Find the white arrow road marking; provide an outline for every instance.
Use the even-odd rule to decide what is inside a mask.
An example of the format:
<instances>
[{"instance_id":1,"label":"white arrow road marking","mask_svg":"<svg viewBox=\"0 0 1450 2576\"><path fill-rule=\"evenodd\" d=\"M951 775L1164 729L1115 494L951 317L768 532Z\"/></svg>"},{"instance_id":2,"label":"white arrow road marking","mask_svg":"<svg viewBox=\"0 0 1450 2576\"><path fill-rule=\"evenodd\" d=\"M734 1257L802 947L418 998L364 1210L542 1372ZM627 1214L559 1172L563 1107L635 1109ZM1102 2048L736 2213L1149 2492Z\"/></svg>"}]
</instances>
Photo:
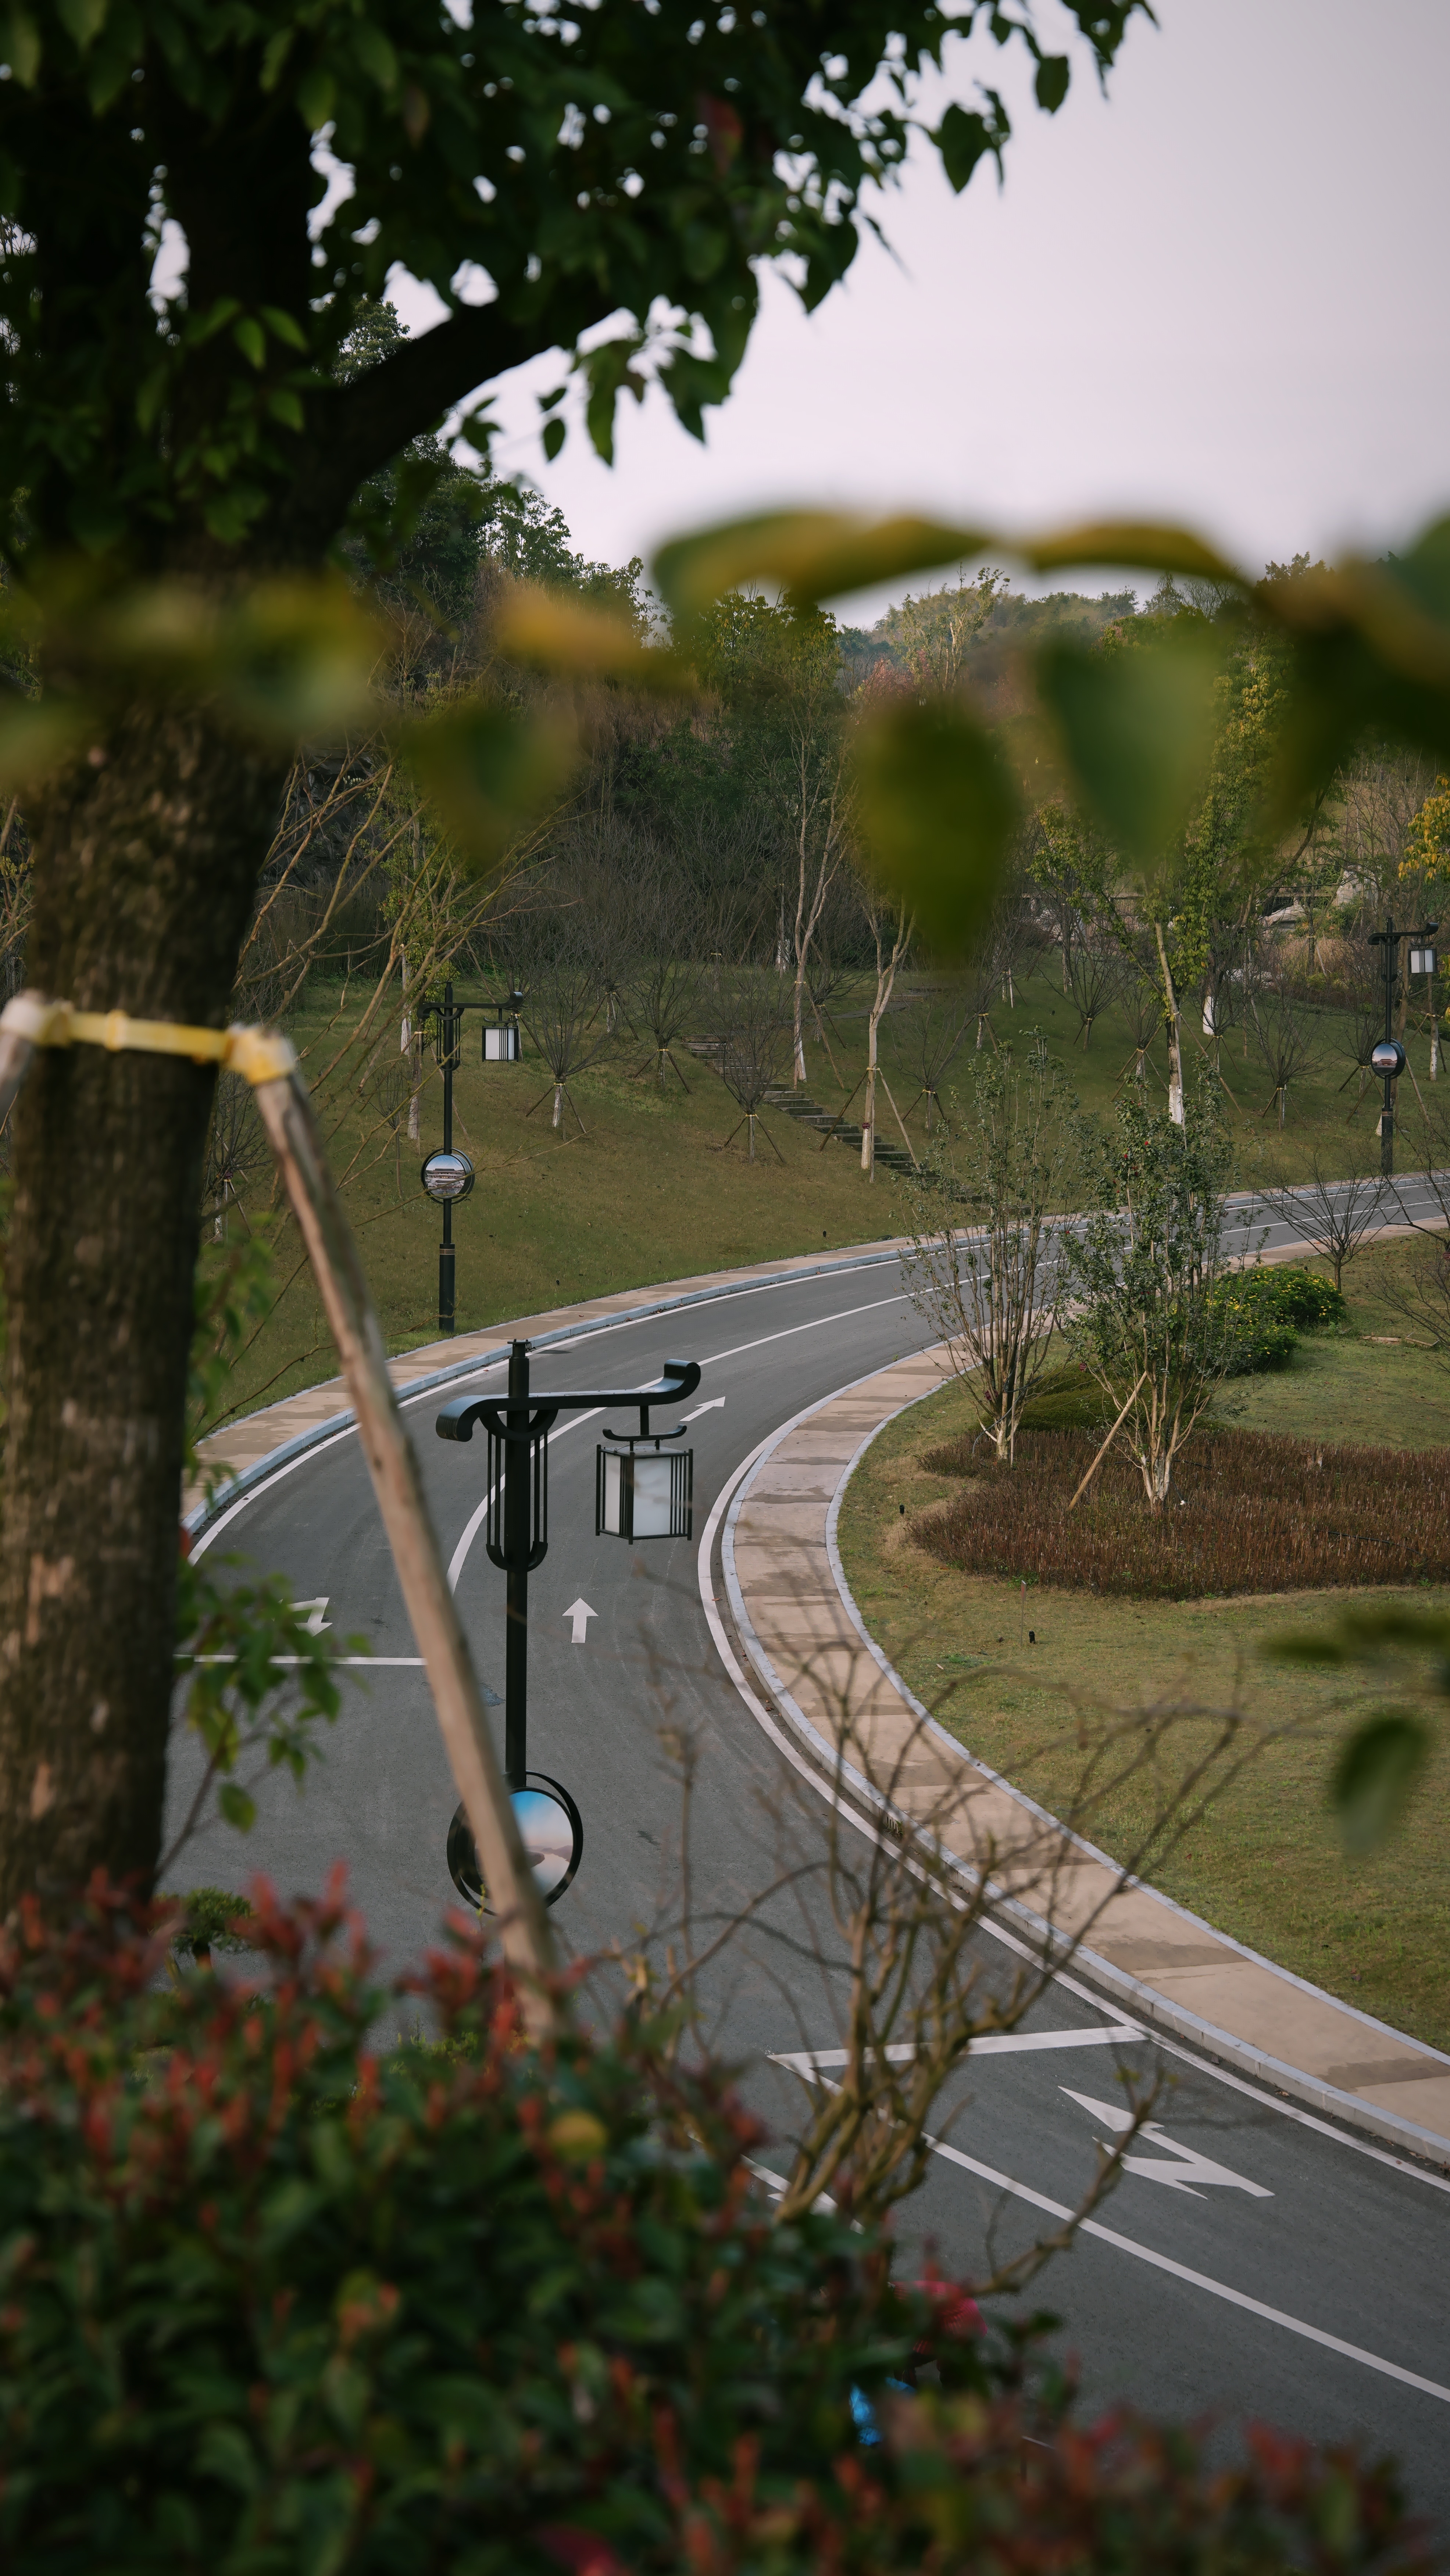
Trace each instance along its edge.
<instances>
[{"instance_id":1,"label":"white arrow road marking","mask_svg":"<svg viewBox=\"0 0 1450 2576\"><path fill-rule=\"evenodd\" d=\"M329 1603L330 1596L320 1596L312 1599L294 1602L294 1608L307 1611L311 1614L305 1622L308 1634L317 1635L331 1628L332 1624L324 1615Z\"/></svg>"},{"instance_id":2,"label":"white arrow road marking","mask_svg":"<svg viewBox=\"0 0 1450 2576\"><path fill-rule=\"evenodd\" d=\"M724 1397L704 1403L683 1417L685 1423L693 1422L712 1410L724 1408L727 1401Z\"/></svg>"},{"instance_id":3,"label":"white arrow road marking","mask_svg":"<svg viewBox=\"0 0 1450 2576\"><path fill-rule=\"evenodd\" d=\"M1123 2170L1199 2198L1204 2195L1194 2185L1237 2188L1255 2197L1273 2197L1272 2191L1203 2156L1198 2150L1169 2139L1157 2123L1147 2122L1140 2134L1146 2141L1179 2161L1175 2164L1131 2154L1122 2158ZM1119 2136L1132 2127L1132 2115L1122 2105L1112 2104L1060 2087L1063 2092Z\"/></svg>"},{"instance_id":4,"label":"white arrow road marking","mask_svg":"<svg viewBox=\"0 0 1450 2576\"><path fill-rule=\"evenodd\" d=\"M577 1645L587 1642L587 1621L599 1614L580 1596L561 1614L572 1620L571 1643Z\"/></svg>"},{"instance_id":5,"label":"white arrow road marking","mask_svg":"<svg viewBox=\"0 0 1450 2576\"><path fill-rule=\"evenodd\" d=\"M1140 2261L1189 2286L1397 2382L1450 2405L1450 2386L1435 2382L1411 2370L1198 2271L1091 2218L1077 2220L1077 2232ZM926 2132L922 2138L930 2151L996 2189L1066 2224L1077 2215L1063 2204Z\"/></svg>"},{"instance_id":6,"label":"white arrow road marking","mask_svg":"<svg viewBox=\"0 0 1450 2576\"><path fill-rule=\"evenodd\" d=\"M971 2040L967 2063L982 2055L1085 2047L1142 2041L1144 2034L1140 2027L1129 2022L1106 2027L1088 2027L1059 2030L986 2034ZM771 2053L771 2061L807 2077L821 2069L844 2066L849 2062L845 2048L788 2053ZM910 2063L919 2053L914 2044L892 2044L881 2053L888 2063Z\"/></svg>"}]
</instances>

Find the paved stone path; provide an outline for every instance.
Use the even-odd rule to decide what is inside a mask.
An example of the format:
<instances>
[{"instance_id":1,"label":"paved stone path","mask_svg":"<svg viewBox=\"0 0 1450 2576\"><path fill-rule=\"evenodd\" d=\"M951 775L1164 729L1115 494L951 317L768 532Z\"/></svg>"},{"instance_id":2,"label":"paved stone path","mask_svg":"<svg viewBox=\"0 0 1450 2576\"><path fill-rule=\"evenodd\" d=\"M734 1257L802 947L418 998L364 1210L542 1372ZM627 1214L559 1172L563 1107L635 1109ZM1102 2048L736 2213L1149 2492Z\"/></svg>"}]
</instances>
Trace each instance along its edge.
<instances>
[{"instance_id":1,"label":"paved stone path","mask_svg":"<svg viewBox=\"0 0 1450 2576\"><path fill-rule=\"evenodd\" d=\"M1113 1867L985 1769L927 1717L871 1641L847 1590L834 1543L834 1512L851 1466L868 1436L943 1380L940 1353L912 1355L827 1401L778 1439L742 1486L725 1525L725 1573L737 1629L767 1690L787 1717L811 1731L832 1759L838 1751L970 1864L982 1867L1039 1921L1085 1942L1084 1972L1113 1987L1130 2009L1193 2037L1267 2081L1422 2152L1450 2154L1450 2061L1257 1957L1142 1884L1123 1886Z\"/></svg>"}]
</instances>

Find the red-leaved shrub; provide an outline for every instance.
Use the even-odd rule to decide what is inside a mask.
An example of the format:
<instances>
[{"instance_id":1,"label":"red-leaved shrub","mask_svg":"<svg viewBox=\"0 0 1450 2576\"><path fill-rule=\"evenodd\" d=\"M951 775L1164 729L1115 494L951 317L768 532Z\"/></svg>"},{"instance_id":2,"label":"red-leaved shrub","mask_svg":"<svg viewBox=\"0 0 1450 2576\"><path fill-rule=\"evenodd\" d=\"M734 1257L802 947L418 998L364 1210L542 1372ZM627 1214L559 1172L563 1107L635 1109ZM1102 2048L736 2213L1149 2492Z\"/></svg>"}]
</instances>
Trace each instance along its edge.
<instances>
[{"instance_id":1,"label":"red-leaved shrub","mask_svg":"<svg viewBox=\"0 0 1450 2576\"><path fill-rule=\"evenodd\" d=\"M1141 1477L1128 1458L1111 1450L1082 1499L1069 1511L1070 1498L1096 1453L1100 1436L1080 1430L1030 1430L1019 1433L1015 1465L998 1469L966 1438L923 1454L927 1468L968 1478L960 1495L917 1522L918 1542L941 1560L964 1570L1124 1595L1175 1598L1450 1579L1450 1453L1307 1443L1217 1427L1194 1436L1175 1460L1175 1490L1158 1512L1148 1506Z\"/></svg>"},{"instance_id":2,"label":"red-leaved shrub","mask_svg":"<svg viewBox=\"0 0 1450 2576\"><path fill-rule=\"evenodd\" d=\"M745 2160L759 2133L717 2067L681 2068L646 2022L529 2045L511 1985L462 1926L419 1975L385 1990L340 1894L285 1910L259 1885L255 1979L163 1978L160 1916L98 1883L63 1926L30 1909L0 1944L0 2565L17 2576L705 2576L923 2570L1037 2576L1134 2569L1198 2576L1305 2568L1331 2576L1418 2576L1427 2563L1387 2471L1255 2433L1238 2468L1207 2471L1195 2438L1120 2418L1079 2429L1060 2385L1027 2385L1020 2339L982 2337L959 2284L893 2290L886 2241L828 2210L778 2228ZM433 2014L444 2045L374 2056L368 2036L379 2007L402 1993ZM893 2398L888 2381L914 2373L924 2349L941 2374L941 2394ZM875 2404L884 2438L867 2450L852 2425L853 2387Z\"/></svg>"}]
</instances>

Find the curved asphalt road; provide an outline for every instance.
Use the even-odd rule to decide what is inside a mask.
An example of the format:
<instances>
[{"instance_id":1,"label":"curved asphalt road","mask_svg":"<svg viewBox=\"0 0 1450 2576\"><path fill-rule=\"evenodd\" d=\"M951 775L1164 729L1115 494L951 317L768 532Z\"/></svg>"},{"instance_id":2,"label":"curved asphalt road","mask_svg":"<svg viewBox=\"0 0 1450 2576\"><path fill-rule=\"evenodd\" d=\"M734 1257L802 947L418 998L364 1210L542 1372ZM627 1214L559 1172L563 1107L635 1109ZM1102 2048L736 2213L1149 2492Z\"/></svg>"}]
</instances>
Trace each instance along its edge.
<instances>
[{"instance_id":1,"label":"curved asphalt road","mask_svg":"<svg viewBox=\"0 0 1450 2576\"><path fill-rule=\"evenodd\" d=\"M969 2271L1029 2240L1083 2194L1121 2094L1119 2067L1169 2077L1158 2129L1093 2225L1028 2295L1063 2319L1059 2343L1080 2357L1089 2402L1124 2398L1160 2415L1251 2418L1401 2456L1415 2506L1450 2527L1450 2183L1349 2138L1185 2051L1122 2033L1121 2018L1068 1978L1033 2008L1025 2030L973 2056L944 2153L902 2216L902 2236L932 2238L945 2262ZM585 1817L584 1863L553 1921L576 1953L679 1935L683 1750L694 1760L688 1848L696 1946L783 1871L819 1863L825 1812L754 1722L717 1661L699 1599L695 1542L623 1545L594 1535L595 1424L561 1423L551 1443L549 1557L530 1583L530 1763L569 1786ZM314 1890L339 1856L375 1941L399 1964L432 1939L453 1896L442 1854L455 1795L355 1436L344 1434L265 1485L212 1537L319 1600L339 1640L363 1638L377 1664L355 1684L302 1795L278 1772L261 1785L259 1822L245 1845L219 1824L194 1837L171 1874L180 1884L231 1883L261 1867L287 1892ZM648 1381L668 1355L705 1364L693 1429L697 1539L716 1496L756 1445L799 1411L928 1339L892 1264L842 1265L825 1276L741 1291L676 1316L615 1325L536 1355L535 1382L572 1388ZM818 1878L784 1889L705 1974L714 2038L744 2066L747 2089L780 2131L799 2113L800 2089L767 2056L835 2044L840 1991ZM433 1437L437 1393L410 1408L426 1491L446 1552L458 1553L483 1494L485 1440L455 1447ZM482 1677L502 1690L503 1579L487 1561L480 1534L461 1553L456 1592ZM171 1794L178 1815L197 1776L194 1745L177 1740ZM979 1935L983 1978L1005 1984L1018 1964L1010 1949ZM595 1610L577 1647L567 1609L580 1596Z\"/></svg>"}]
</instances>

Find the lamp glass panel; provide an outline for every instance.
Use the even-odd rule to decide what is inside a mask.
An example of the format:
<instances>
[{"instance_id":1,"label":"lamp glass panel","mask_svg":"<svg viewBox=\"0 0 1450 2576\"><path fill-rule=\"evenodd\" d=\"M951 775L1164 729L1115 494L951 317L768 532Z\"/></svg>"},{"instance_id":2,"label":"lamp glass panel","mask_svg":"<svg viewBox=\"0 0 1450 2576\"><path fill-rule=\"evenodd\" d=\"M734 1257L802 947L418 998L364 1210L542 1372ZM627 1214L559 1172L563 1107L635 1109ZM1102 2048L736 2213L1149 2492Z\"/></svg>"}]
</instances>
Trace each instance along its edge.
<instances>
[{"instance_id":1,"label":"lamp glass panel","mask_svg":"<svg viewBox=\"0 0 1450 2576\"><path fill-rule=\"evenodd\" d=\"M670 1536L672 1528L671 1500L673 1459L669 1454L635 1455L633 1462L633 1534L636 1539L654 1536Z\"/></svg>"},{"instance_id":2,"label":"lamp glass panel","mask_svg":"<svg viewBox=\"0 0 1450 2576\"><path fill-rule=\"evenodd\" d=\"M623 1533L621 1516L623 1485L621 1470L623 1462L620 1452L606 1451L603 1455L603 1526L606 1533L617 1535Z\"/></svg>"},{"instance_id":3,"label":"lamp glass panel","mask_svg":"<svg viewBox=\"0 0 1450 2576\"><path fill-rule=\"evenodd\" d=\"M512 1026L493 1027L485 1026L483 1032L483 1057L485 1062L496 1061L511 1062L519 1060L519 1032Z\"/></svg>"}]
</instances>

